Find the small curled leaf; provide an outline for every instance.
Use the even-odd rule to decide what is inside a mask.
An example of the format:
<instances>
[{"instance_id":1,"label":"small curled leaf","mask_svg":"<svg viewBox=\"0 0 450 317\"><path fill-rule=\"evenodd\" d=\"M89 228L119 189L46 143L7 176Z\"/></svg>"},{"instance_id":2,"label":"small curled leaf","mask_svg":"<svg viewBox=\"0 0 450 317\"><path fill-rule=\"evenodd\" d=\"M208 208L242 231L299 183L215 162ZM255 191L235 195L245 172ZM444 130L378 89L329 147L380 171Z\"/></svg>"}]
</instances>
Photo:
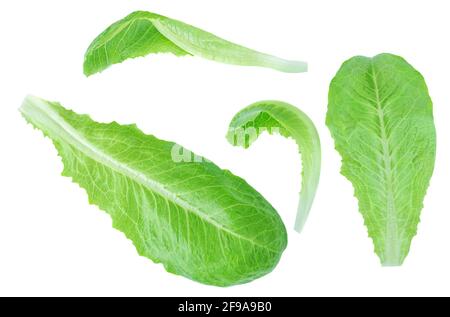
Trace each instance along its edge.
<instances>
[{"instance_id":1,"label":"small curled leaf","mask_svg":"<svg viewBox=\"0 0 450 317\"><path fill-rule=\"evenodd\" d=\"M301 154L303 167L302 174L302 186L295 225L295 230L301 232L308 217L316 192L319 183L321 164L321 154L320 139L315 126L308 116L297 108L284 102L278 101L260 101L249 106L240 111L231 121L227 138L232 145L241 146L247 148L265 131L271 133L278 133L286 137L294 139Z\"/></svg>"}]
</instances>

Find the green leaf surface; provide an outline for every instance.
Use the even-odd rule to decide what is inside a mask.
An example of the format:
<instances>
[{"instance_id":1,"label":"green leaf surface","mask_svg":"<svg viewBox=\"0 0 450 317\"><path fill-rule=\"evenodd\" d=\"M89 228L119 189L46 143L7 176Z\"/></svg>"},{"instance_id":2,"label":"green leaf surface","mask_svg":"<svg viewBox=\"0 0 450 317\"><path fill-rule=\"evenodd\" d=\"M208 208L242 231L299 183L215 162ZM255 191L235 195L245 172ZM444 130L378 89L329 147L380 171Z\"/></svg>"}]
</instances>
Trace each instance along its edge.
<instances>
[{"instance_id":1,"label":"green leaf surface","mask_svg":"<svg viewBox=\"0 0 450 317\"><path fill-rule=\"evenodd\" d=\"M227 138L231 144L247 148L258 138L260 134L266 131L270 133L278 133L286 137L294 139L301 154L303 167L302 172L302 182L299 203L295 225L295 230L301 232L309 214L314 199L320 176L321 160L321 154L320 139L317 131L313 123L308 116L297 108L284 102L278 101L260 101L249 106L240 111L231 121Z\"/></svg>"},{"instance_id":2,"label":"green leaf surface","mask_svg":"<svg viewBox=\"0 0 450 317\"><path fill-rule=\"evenodd\" d=\"M303 62L285 60L274 56L258 52L230 42L188 24L149 12L138 11L113 24L97 37L92 43L85 54L84 73L88 76L100 72L114 64L120 63L129 58L141 57L154 53L172 53L178 56L193 55L224 63L245 66L257 66L271 68L279 71L295 73L307 71L307 64Z\"/></svg>"},{"instance_id":3,"label":"green leaf surface","mask_svg":"<svg viewBox=\"0 0 450 317\"><path fill-rule=\"evenodd\" d=\"M25 119L51 139L63 161L64 167L63 175L70 177L86 190L90 202L111 215L114 228L123 232L134 244L139 254L165 266L166 270L202 283L223 286L248 282L269 273L276 266L287 243L285 228L278 214L268 202L242 179L208 161L200 160L190 152L171 142L163 141L142 132L134 125L120 125L114 122L107 124L95 122L85 115L79 115L63 108L60 104L29 96L20 109Z\"/></svg>"},{"instance_id":4,"label":"green leaf surface","mask_svg":"<svg viewBox=\"0 0 450 317\"><path fill-rule=\"evenodd\" d=\"M396 266L402 264L409 251L411 242L416 233L425 194L434 169L436 140L431 101L426 84L420 73L400 57L389 54L381 54L372 58L357 56L345 62L331 82L326 122L335 141L336 148L342 157L342 174L350 180L354 187L356 196L370 236L373 240L376 252L384 266Z\"/></svg>"}]
</instances>

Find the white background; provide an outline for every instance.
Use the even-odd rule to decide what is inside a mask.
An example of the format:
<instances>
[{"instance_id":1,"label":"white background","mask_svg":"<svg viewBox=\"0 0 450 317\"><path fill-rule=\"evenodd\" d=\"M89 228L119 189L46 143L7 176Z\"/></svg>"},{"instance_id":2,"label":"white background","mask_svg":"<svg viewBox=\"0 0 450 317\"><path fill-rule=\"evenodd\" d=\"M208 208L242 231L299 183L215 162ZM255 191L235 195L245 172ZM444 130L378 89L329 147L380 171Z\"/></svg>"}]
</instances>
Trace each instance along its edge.
<instances>
[{"instance_id":1,"label":"white background","mask_svg":"<svg viewBox=\"0 0 450 317\"><path fill-rule=\"evenodd\" d=\"M271 296L362 295L390 296L405 295L450 295L450 214L449 210L450 158L450 84L449 1L377 1L221 0L163 0L27 1L0 1L0 143L0 295L45 295ZM80 113L88 113L97 121L135 123L143 130L160 138L175 141L244 178L267 198L280 213L288 229L289 244L279 264L271 274L248 284L227 288L205 286L166 272L163 267L137 255L132 243L112 227L109 216L88 204L85 192L67 178L61 177L62 165L50 141L26 124L17 111L23 98L30 93L58 102ZM417 236L413 241L411 251L403 267L381 268L359 213L351 184L339 173L340 160L324 122L329 83L343 61L355 55L371 56L383 52L400 54L424 75L433 100L438 137L438 151L435 171L425 203ZM230 66L192 57L178 58L171 55L154 55L126 62L88 79L82 75L83 55L91 40L109 25L135 10L148 10L190 23L234 42L282 57L309 61L310 72L302 74L286 74L267 69ZM292 230L300 187L300 159L293 141L266 134L248 150L231 147L224 138L229 121L237 111L251 103L262 99L279 99L292 103L307 113L317 125L323 145L322 177L314 206L303 233L299 235Z\"/></svg>"}]
</instances>

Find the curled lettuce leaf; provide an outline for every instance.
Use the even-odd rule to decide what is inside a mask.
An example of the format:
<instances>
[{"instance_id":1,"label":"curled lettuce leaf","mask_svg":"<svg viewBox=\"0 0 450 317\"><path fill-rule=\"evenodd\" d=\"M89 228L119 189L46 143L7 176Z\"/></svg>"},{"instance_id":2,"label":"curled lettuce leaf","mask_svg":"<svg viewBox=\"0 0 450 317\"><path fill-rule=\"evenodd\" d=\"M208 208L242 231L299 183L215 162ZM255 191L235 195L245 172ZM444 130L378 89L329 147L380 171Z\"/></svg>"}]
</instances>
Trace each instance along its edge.
<instances>
[{"instance_id":1,"label":"curled lettuce leaf","mask_svg":"<svg viewBox=\"0 0 450 317\"><path fill-rule=\"evenodd\" d=\"M308 217L316 192L319 183L321 164L321 154L320 139L315 126L308 116L297 108L284 102L271 100L273 101L263 101L257 102L245 108L235 115L230 124L227 136L228 141L233 145L240 146L247 148L258 138L260 134L266 131L270 133L278 133L286 137L294 139L301 154L303 167L302 172L302 181L299 204L295 224L295 230L301 232Z\"/></svg>"}]
</instances>

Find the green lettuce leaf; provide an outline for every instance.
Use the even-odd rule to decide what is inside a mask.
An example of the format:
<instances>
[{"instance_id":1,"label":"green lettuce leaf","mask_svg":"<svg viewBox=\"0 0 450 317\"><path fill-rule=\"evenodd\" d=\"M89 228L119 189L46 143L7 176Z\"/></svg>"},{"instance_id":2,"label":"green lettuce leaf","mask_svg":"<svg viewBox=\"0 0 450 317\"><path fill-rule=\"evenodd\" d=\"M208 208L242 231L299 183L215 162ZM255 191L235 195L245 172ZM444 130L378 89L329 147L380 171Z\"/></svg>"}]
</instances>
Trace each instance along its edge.
<instances>
[{"instance_id":1,"label":"green lettuce leaf","mask_svg":"<svg viewBox=\"0 0 450 317\"><path fill-rule=\"evenodd\" d=\"M352 58L344 63L330 84L329 101L326 123L335 141L336 148L342 157L342 174L352 182L369 235L373 240L376 253L384 266L396 266L402 264L409 251L411 242L416 233L424 198L434 169L436 140L431 101L426 84L420 73L400 57L389 54L382 54L371 58L359 56Z\"/></svg>"},{"instance_id":2,"label":"green lettuce leaf","mask_svg":"<svg viewBox=\"0 0 450 317\"><path fill-rule=\"evenodd\" d=\"M63 175L71 178L86 190L90 202L108 213L112 217L114 227L124 233L134 244L139 254L165 266L166 270L205 284L224 286L248 282L269 273L276 266L287 243L286 230L278 214L266 200L243 180L171 142L163 141L142 132L134 125L105 124L92 121L89 117L64 109L60 104L29 96L20 109L25 119L51 139L63 161L64 167Z\"/></svg>"},{"instance_id":3,"label":"green lettuce leaf","mask_svg":"<svg viewBox=\"0 0 450 317\"><path fill-rule=\"evenodd\" d=\"M286 137L290 137L294 139L298 147L301 154L303 167L302 174L302 182L299 203L295 225L295 230L301 232L309 214L315 195L319 181L321 165L321 154L320 139L317 131L313 123L308 116L297 108L284 102L278 101L260 101L249 106L240 111L231 121L227 137L228 140L231 144L247 148L258 138L260 134L266 131L270 133L278 133Z\"/></svg>"},{"instance_id":4,"label":"green lettuce leaf","mask_svg":"<svg viewBox=\"0 0 450 317\"><path fill-rule=\"evenodd\" d=\"M283 60L277 57L255 51L222 39L212 34L182 22L149 12L138 11L113 24L97 37L92 43L85 54L84 73L88 76L102 71L112 65L130 58L145 56L152 53L172 53L177 56L194 55L219 62L244 66L256 66L272 68L279 71L295 73L307 71L307 64L303 62Z\"/></svg>"}]
</instances>

